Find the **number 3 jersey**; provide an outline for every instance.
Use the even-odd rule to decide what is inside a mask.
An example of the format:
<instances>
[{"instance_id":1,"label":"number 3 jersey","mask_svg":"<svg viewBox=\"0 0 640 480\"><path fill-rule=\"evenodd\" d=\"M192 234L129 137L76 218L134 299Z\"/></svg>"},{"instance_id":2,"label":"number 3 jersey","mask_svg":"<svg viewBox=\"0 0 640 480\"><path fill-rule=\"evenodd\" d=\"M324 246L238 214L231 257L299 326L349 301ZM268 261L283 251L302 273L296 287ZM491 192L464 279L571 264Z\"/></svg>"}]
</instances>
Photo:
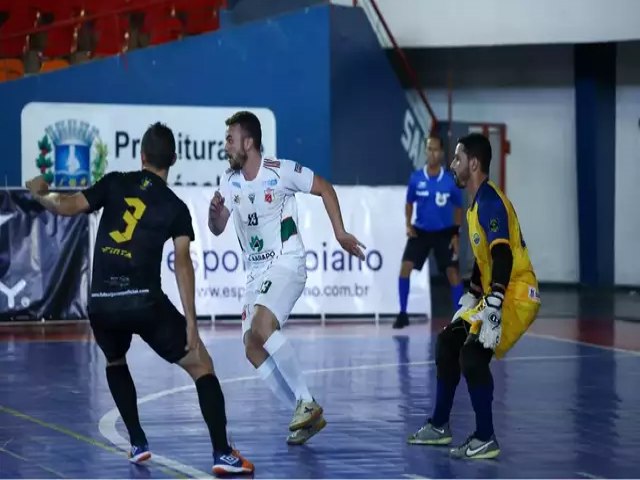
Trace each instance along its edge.
<instances>
[{"instance_id":1,"label":"number 3 jersey","mask_svg":"<svg viewBox=\"0 0 640 480\"><path fill-rule=\"evenodd\" d=\"M312 171L298 163L288 160L280 160L273 158L263 158L256 178L250 181L246 180L240 170L227 170L221 181L220 191L225 200L225 205L230 211L234 221L236 233L243 253L246 266L250 271L259 271L269 266L274 258L283 257L296 258L303 262L305 254L303 241L298 233L298 222L295 192L310 193L314 175Z\"/></svg>"},{"instance_id":2,"label":"number 3 jersey","mask_svg":"<svg viewBox=\"0 0 640 480\"><path fill-rule=\"evenodd\" d=\"M103 209L95 242L91 291L89 310L94 312L144 308L154 304L162 295L160 274L163 248L168 239L183 236L194 239L191 216L185 203L177 197L162 178L149 171L144 170L135 172L111 172L94 185L83 192L90 206L90 212Z\"/></svg>"}]
</instances>

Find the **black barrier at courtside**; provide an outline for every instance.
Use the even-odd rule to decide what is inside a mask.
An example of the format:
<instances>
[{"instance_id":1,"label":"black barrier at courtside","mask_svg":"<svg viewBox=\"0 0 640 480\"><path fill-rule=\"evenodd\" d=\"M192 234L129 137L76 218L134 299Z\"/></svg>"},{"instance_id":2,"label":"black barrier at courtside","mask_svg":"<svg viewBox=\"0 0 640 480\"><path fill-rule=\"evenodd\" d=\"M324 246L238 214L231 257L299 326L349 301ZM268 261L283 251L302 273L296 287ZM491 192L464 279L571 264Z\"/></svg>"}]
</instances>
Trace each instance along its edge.
<instances>
[{"instance_id":1,"label":"black barrier at courtside","mask_svg":"<svg viewBox=\"0 0 640 480\"><path fill-rule=\"evenodd\" d=\"M90 276L89 231L89 220L87 216L65 217L50 213L32 199L28 192L13 190L0 192L0 322L24 320L67 320L86 319Z\"/></svg>"}]
</instances>

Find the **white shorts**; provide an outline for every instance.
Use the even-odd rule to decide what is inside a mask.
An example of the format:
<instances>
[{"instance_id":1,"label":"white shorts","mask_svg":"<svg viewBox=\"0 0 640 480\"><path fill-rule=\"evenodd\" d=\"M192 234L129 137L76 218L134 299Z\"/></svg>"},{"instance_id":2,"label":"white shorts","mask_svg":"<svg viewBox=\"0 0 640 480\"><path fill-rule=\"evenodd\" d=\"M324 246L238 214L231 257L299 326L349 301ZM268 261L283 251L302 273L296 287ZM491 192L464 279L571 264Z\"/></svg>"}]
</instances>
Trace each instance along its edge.
<instances>
[{"instance_id":1,"label":"white shorts","mask_svg":"<svg viewBox=\"0 0 640 480\"><path fill-rule=\"evenodd\" d=\"M300 258L283 256L273 260L269 266L263 271L255 273L249 272L242 314L242 339L251 328L251 324L256 304L266 307L274 314L281 328L284 326L296 302L303 292L306 282L307 275L304 257Z\"/></svg>"}]
</instances>

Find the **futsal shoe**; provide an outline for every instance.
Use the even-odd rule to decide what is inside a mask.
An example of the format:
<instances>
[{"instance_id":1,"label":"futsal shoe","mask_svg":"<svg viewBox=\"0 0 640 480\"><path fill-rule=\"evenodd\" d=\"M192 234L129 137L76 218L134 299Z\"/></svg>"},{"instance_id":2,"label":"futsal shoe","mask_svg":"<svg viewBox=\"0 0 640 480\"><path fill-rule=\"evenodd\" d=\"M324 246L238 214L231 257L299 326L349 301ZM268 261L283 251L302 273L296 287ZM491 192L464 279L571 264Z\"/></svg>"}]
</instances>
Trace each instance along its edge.
<instances>
[{"instance_id":1,"label":"futsal shoe","mask_svg":"<svg viewBox=\"0 0 640 480\"><path fill-rule=\"evenodd\" d=\"M144 462L150 459L152 455L149 450L148 445L144 444L146 445L138 446L132 445L128 455L129 461L132 463L139 464Z\"/></svg>"},{"instance_id":2,"label":"futsal shoe","mask_svg":"<svg viewBox=\"0 0 640 480\"><path fill-rule=\"evenodd\" d=\"M297 401L297 405L292 419L289 425L289 430L294 431L310 425L314 421L322 415L323 411L322 407L314 400L307 402L300 399Z\"/></svg>"},{"instance_id":3,"label":"futsal shoe","mask_svg":"<svg viewBox=\"0 0 640 480\"><path fill-rule=\"evenodd\" d=\"M452 436L449 425L448 423L439 428L434 426L429 418L426 424L408 438L407 441L409 444L422 445L449 445L452 441Z\"/></svg>"},{"instance_id":4,"label":"futsal shoe","mask_svg":"<svg viewBox=\"0 0 640 480\"><path fill-rule=\"evenodd\" d=\"M398 314L398 315L392 326L393 329L401 329L405 327L409 326L410 322L409 323L409 318L407 313L402 312Z\"/></svg>"},{"instance_id":5,"label":"futsal shoe","mask_svg":"<svg viewBox=\"0 0 640 480\"><path fill-rule=\"evenodd\" d=\"M254 473L254 465L243 457L240 454L237 450L233 450L229 453L225 454L218 452L214 452L213 456L214 462L212 470L215 475L221 476L229 474L239 474Z\"/></svg>"},{"instance_id":6,"label":"futsal shoe","mask_svg":"<svg viewBox=\"0 0 640 480\"><path fill-rule=\"evenodd\" d=\"M321 416L307 426L299 429L290 434L287 438L287 443L290 445L302 445L308 441L312 437L323 429L327 424L326 420Z\"/></svg>"},{"instance_id":7,"label":"futsal shoe","mask_svg":"<svg viewBox=\"0 0 640 480\"><path fill-rule=\"evenodd\" d=\"M481 441L472 435L460 446L450 450L450 457L458 459L489 459L496 458L500 453L500 448L495 436L493 434L488 441Z\"/></svg>"}]
</instances>

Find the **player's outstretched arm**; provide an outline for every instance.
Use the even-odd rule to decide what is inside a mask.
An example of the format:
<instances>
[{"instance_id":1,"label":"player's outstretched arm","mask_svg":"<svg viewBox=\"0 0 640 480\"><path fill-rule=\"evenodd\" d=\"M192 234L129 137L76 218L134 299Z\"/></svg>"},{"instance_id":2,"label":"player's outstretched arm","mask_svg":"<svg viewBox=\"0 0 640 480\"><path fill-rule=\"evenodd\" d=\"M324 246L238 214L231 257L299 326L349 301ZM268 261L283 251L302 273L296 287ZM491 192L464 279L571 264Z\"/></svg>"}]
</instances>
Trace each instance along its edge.
<instances>
[{"instance_id":1,"label":"player's outstretched arm","mask_svg":"<svg viewBox=\"0 0 640 480\"><path fill-rule=\"evenodd\" d=\"M199 338L197 328L195 306L195 278L193 266L190 255L190 238L187 236L180 236L174 239L175 259L175 274L182 305L187 324L187 350L192 350L196 348Z\"/></svg>"},{"instance_id":2,"label":"player's outstretched arm","mask_svg":"<svg viewBox=\"0 0 640 480\"><path fill-rule=\"evenodd\" d=\"M310 193L314 195L322 197L324 205L332 225L336 239L339 242L343 249L361 259L365 258L361 248L366 248L355 236L345 231L341 212L337 195L333 186L327 181L319 175L314 175L313 181Z\"/></svg>"},{"instance_id":3,"label":"player's outstretched arm","mask_svg":"<svg viewBox=\"0 0 640 480\"><path fill-rule=\"evenodd\" d=\"M59 215L70 216L74 216L88 211L91 207L83 193L79 192L71 194L53 193L48 191L49 186L42 176L38 176L26 182L25 185L32 195L34 199L40 203L47 210Z\"/></svg>"},{"instance_id":4,"label":"player's outstretched arm","mask_svg":"<svg viewBox=\"0 0 640 480\"><path fill-rule=\"evenodd\" d=\"M230 215L230 211L224 204L224 199L218 190L216 191L212 199L210 204L208 226L212 233L217 236L221 234L225 229Z\"/></svg>"}]
</instances>

